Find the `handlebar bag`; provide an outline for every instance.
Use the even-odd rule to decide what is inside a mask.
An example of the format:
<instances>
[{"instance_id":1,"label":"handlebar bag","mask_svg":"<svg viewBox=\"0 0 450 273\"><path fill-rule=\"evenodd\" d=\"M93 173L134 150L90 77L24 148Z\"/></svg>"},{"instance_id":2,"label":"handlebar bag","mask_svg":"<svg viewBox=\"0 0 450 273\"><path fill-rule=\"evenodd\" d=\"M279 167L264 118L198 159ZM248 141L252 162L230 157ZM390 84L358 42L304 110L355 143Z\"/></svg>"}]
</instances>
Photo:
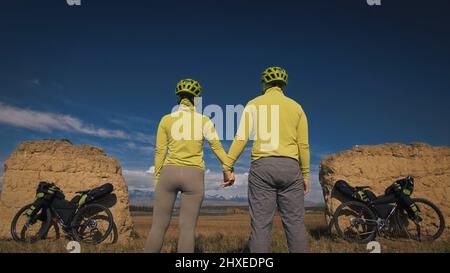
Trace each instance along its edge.
<instances>
[{"instance_id":1,"label":"handlebar bag","mask_svg":"<svg viewBox=\"0 0 450 273\"><path fill-rule=\"evenodd\" d=\"M52 201L55 196L61 199L65 198L64 194L60 188L58 187L53 183L48 182L44 181L40 181L36 190L36 198L39 199L39 198L49 202Z\"/></svg>"}]
</instances>

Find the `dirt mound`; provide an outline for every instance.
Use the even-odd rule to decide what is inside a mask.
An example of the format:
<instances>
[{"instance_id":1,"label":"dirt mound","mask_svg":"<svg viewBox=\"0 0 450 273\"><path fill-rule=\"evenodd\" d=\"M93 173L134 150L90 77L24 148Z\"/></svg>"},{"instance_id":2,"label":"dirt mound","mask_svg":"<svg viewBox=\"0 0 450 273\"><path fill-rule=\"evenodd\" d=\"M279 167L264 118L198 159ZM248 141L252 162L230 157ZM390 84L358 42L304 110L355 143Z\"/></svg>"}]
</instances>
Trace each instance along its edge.
<instances>
[{"instance_id":1,"label":"dirt mound","mask_svg":"<svg viewBox=\"0 0 450 273\"><path fill-rule=\"evenodd\" d=\"M448 236L450 210L448 199L450 192L450 147L434 147L427 144L418 143L409 145L399 144L389 144L370 146L356 146L349 150L325 158L321 161L319 178L323 191L326 207L326 219L329 224L335 210L340 203L333 188L336 181L342 179L354 186L371 186L373 191L378 195L384 193L384 190L396 180L410 175L415 177L415 189L412 197L421 197L430 200L440 208L446 219L446 230L443 234Z\"/></svg>"},{"instance_id":2,"label":"dirt mound","mask_svg":"<svg viewBox=\"0 0 450 273\"><path fill-rule=\"evenodd\" d=\"M114 187L113 195L109 198L108 205L113 214L116 227L115 239L119 242L125 242L134 236L132 221L129 210L128 189L121 172L121 168L118 161L106 155L101 149L88 145L75 146L67 140L45 140L21 143L5 162L4 169L2 193L0 197L0 238L11 238L10 231L10 224L15 214L21 207L34 201L36 187L39 181L46 181L53 182L63 190L68 201L74 196L76 191L91 189L107 182L112 183ZM113 236L110 241L114 240Z\"/></svg>"}]
</instances>

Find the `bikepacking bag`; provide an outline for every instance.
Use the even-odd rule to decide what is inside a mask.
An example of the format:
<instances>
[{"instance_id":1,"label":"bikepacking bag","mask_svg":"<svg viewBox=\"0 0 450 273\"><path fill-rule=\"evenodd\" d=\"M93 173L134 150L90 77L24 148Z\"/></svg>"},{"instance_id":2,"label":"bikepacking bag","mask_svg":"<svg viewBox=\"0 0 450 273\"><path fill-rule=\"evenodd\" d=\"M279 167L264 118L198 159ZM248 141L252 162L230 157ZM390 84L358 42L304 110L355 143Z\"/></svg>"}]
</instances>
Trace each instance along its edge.
<instances>
[{"instance_id":1,"label":"bikepacking bag","mask_svg":"<svg viewBox=\"0 0 450 273\"><path fill-rule=\"evenodd\" d=\"M54 183L50 183L45 181L40 181L36 190L36 198L42 198L43 200L50 201L56 196L59 198L65 198L64 194L63 193L60 188L55 185Z\"/></svg>"},{"instance_id":2,"label":"bikepacking bag","mask_svg":"<svg viewBox=\"0 0 450 273\"><path fill-rule=\"evenodd\" d=\"M358 190L355 188L349 185L346 181L342 180L338 180L335 184L336 189L345 196L355 199L362 202L367 203L376 199L376 195L371 191L367 189Z\"/></svg>"},{"instance_id":3,"label":"bikepacking bag","mask_svg":"<svg viewBox=\"0 0 450 273\"><path fill-rule=\"evenodd\" d=\"M387 218L396 204L397 199L394 195L390 194L392 195L384 195L380 196L373 201L372 204L378 217L383 218Z\"/></svg>"},{"instance_id":4,"label":"bikepacking bag","mask_svg":"<svg viewBox=\"0 0 450 273\"><path fill-rule=\"evenodd\" d=\"M33 217L43 208L49 203L41 198L37 198L30 207L25 213L29 218Z\"/></svg>"},{"instance_id":5,"label":"bikepacking bag","mask_svg":"<svg viewBox=\"0 0 450 273\"><path fill-rule=\"evenodd\" d=\"M72 219L77 209L77 205L70 202L64 199L54 198L51 204L51 206L61 219L63 222L63 224L67 226L70 225Z\"/></svg>"},{"instance_id":6,"label":"bikepacking bag","mask_svg":"<svg viewBox=\"0 0 450 273\"><path fill-rule=\"evenodd\" d=\"M407 177L396 181L392 184L392 185L387 188L386 187L385 193L386 195L391 194L395 194L398 196L402 195L407 196L411 196L414 190L414 178L410 176Z\"/></svg>"},{"instance_id":7,"label":"bikepacking bag","mask_svg":"<svg viewBox=\"0 0 450 273\"><path fill-rule=\"evenodd\" d=\"M112 184L111 183L107 183L100 186L98 187L93 189L82 195L81 196L78 202L79 207L80 206L93 201L101 198L113 192L114 189Z\"/></svg>"},{"instance_id":8,"label":"bikepacking bag","mask_svg":"<svg viewBox=\"0 0 450 273\"><path fill-rule=\"evenodd\" d=\"M393 203L389 203L381 204L374 205L375 209L377 213L380 218L387 218L396 204L394 201Z\"/></svg>"},{"instance_id":9,"label":"bikepacking bag","mask_svg":"<svg viewBox=\"0 0 450 273\"><path fill-rule=\"evenodd\" d=\"M31 217L37 214L40 210L42 208L49 205L50 203L55 197L64 199L65 197L63 193L54 183L50 183L45 181L41 181L38 185L36 191L36 198L31 207L27 210L26 214L30 217Z\"/></svg>"},{"instance_id":10,"label":"bikepacking bag","mask_svg":"<svg viewBox=\"0 0 450 273\"><path fill-rule=\"evenodd\" d=\"M416 219L420 218L420 210L416 204L412 201L411 196L414 190L414 178L410 176L396 181L384 191L386 195L393 195L397 196L399 205L404 209L405 209L408 214L412 219Z\"/></svg>"}]
</instances>

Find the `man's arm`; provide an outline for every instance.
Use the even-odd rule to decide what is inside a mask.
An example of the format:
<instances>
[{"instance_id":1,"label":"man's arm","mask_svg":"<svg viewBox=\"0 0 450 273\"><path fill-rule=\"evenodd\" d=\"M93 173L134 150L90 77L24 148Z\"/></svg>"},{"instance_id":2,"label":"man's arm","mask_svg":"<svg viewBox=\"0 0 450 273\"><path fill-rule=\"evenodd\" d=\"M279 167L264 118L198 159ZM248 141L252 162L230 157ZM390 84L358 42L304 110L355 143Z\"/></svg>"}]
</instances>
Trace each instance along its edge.
<instances>
[{"instance_id":1,"label":"man's arm","mask_svg":"<svg viewBox=\"0 0 450 273\"><path fill-rule=\"evenodd\" d=\"M299 123L297 129L297 143L299 155L299 161L301 172L305 181L305 185L309 182L310 172L310 150L309 146L308 127L308 123L306 115L303 110L301 110Z\"/></svg>"},{"instance_id":2,"label":"man's arm","mask_svg":"<svg viewBox=\"0 0 450 273\"><path fill-rule=\"evenodd\" d=\"M251 105L247 105L244 109L240 122L236 135L230 147L228 154L227 160L223 163L223 167L224 171L233 171L234 164L242 153L248 141L249 141L253 126L253 115L255 114L253 110L255 108Z\"/></svg>"},{"instance_id":3,"label":"man's arm","mask_svg":"<svg viewBox=\"0 0 450 273\"><path fill-rule=\"evenodd\" d=\"M164 162L166 154L168 143L168 138L167 133L164 127L165 125L164 123L165 119L163 118L160 122L160 123L158 127L156 140L155 155L155 163L154 161L155 169L155 189L159 180L160 172Z\"/></svg>"}]
</instances>

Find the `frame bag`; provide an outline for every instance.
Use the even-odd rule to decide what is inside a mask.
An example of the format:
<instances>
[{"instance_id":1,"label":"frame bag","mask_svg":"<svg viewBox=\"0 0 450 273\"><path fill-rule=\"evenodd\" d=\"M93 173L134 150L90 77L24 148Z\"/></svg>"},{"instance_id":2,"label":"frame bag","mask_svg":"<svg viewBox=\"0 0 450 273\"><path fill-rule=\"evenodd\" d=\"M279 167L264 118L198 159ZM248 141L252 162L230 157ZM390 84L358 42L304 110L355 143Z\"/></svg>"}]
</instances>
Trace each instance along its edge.
<instances>
[{"instance_id":1,"label":"frame bag","mask_svg":"<svg viewBox=\"0 0 450 273\"><path fill-rule=\"evenodd\" d=\"M77 208L77 205L70 202L64 199L56 198L54 198L52 202L51 206L53 209L58 215L62 220L64 225L68 226L76 212Z\"/></svg>"}]
</instances>

